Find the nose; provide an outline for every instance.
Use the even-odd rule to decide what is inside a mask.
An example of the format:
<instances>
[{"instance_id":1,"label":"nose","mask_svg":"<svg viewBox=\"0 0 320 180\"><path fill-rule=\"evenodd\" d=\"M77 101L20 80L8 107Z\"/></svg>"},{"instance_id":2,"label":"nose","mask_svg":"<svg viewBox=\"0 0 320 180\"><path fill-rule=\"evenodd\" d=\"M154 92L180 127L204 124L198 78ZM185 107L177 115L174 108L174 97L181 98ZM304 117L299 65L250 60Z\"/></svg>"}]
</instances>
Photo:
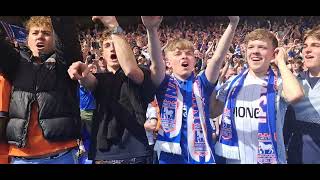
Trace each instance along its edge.
<instances>
[{"instance_id":1,"label":"nose","mask_svg":"<svg viewBox=\"0 0 320 180\"><path fill-rule=\"evenodd\" d=\"M307 54L311 53L311 48L307 47L304 47L302 51L304 53L302 54Z\"/></svg>"},{"instance_id":2,"label":"nose","mask_svg":"<svg viewBox=\"0 0 320 180\"><path fill-rule=\"evenodd\" d=\"M259 48L255 47L253 48L252 49L252 53L255 54L259 54Z\"/></svg>"},{"instance_id":3,"label":"nose","mask_svg":"<svg viewBox=\"0 0 320 180\"><path fill-rule=\"evenodd\" d=\"M44 37L44 33L41 33L41 32L37 34L37 39L43 39Z\"/></svg>"},{"instance_id":4,"label":"nose","mask_svg":"<svg viewBox=\"0 0 320 180\"><path fill-rule=\"evenodd\" d=\"M115 47L113 41L110 46L111 46L111 52L115 52Z\"/></svg>"},{"instance_id":5,"label":"nose","mask_svg":"<svg viewBox=\"0 0 320 180\"><path fill-rule=\"evenodd\" d=\"M186 59L187 58L187 54L186 53L182 53L181 55L182 59Z\"/></svg>"}]
</instances>

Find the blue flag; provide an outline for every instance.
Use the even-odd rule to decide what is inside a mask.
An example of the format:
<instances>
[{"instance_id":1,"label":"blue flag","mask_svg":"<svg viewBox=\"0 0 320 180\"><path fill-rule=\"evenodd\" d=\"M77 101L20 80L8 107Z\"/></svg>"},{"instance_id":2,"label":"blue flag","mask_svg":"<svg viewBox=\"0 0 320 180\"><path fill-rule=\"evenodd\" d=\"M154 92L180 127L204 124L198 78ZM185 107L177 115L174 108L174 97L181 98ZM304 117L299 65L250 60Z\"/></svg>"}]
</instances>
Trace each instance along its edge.
<instances>
[{"instance_id":1,"label":"blue flag","mask_svg":"<svg viewBox=\"0 0 320 180\"><path fill-rule=\"evenodd\" d=\"M25 28L10 24L7 23L3 21L0 21L1 26L2 26L5 31L7 35L11 40L15 40L19 43L26 43L26 41L27 33Z\"/></svg>"}]
</instances>

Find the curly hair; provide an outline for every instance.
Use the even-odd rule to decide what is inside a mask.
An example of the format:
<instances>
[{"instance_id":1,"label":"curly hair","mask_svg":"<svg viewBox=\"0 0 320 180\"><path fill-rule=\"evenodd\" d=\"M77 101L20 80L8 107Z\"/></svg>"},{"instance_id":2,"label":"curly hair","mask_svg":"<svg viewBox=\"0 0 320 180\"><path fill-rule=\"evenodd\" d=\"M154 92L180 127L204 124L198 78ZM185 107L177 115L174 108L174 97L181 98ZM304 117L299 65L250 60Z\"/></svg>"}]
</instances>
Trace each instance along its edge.
<instances>
[{"instance_id":1,"label":"curly hair","mask_svg":"<svg viewBox=\"0 0 320 180\"><path fill-rule=\"evenodd\" d=\"M25 26L27 31L29 32L32 27L46 27L50 29L52 29L52 27L51 18L48 16L33 16L26 22L26 26Z\"/></svg>"}]
</instances>

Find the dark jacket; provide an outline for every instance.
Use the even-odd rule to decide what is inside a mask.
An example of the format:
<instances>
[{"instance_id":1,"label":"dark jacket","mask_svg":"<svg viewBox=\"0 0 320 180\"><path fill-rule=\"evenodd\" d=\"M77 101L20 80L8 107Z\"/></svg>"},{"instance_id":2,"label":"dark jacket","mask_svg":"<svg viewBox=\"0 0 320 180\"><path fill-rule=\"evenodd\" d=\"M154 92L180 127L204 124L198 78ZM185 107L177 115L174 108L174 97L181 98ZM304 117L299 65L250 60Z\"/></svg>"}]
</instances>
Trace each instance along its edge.
<instances>
[{"instance_id":1,"label":"dark jacket","mask_svg":"<svg viewBox=\"0 0 320 180\"><path fill-rule=\"evenodd\" d=\"M148 156L152 152L148 144L145 132L144 125L146 117L147 104L153 100L156 89L152 83L149 69L141 68L144 74L144 82L140 85L135 84L133 81L126 77L122 70L118 70L116 74L109 73L97 74L98 84L94 92L97 105L94 115L92 134L92 146L89 155L93 160L113 160L128 159L136 157Z\"/></svg>"},{"instance_id":2,"label":"dark jacket","mask_svg":"<svg viewBox=\"0 0 320 180\"><path fill-rule=\"evenodd\" d=\"M13 87L12 89L9 113L9 121L7 127L7 138L9 143L17 145L19 147L24 147L26 144L27 131L31 113L31 107L34 102L38 103L39 124L43 132L44 138L52 142L76 139L80 137L80 123L79 98L77 93L78 87L77 82L70 79L67 72L68 68L73 61L82 60L81 52L76 25L73 17L52 17L52 23L57 39L55 52L49 55L41 55L41 63L36 63L35 58L28 49L24 49L19 52L9 47L5 42L0 40L0 56L7 58L1 60L0 67L12 83ZM7 49L5 53L2 48Z\"/></svg>"}]
</instances>

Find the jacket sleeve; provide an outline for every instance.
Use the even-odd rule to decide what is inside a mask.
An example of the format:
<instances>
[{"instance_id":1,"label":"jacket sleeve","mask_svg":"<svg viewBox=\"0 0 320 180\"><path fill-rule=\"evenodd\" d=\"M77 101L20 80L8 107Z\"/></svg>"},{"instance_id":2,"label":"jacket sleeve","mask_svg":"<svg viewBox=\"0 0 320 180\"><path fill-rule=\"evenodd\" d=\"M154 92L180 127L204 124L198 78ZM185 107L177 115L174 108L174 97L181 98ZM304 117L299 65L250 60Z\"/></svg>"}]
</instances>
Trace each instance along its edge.
<instances>
[{"instance_id":1,"label":"jacket sleeve","mask_svg":"<svg viewBox=\"0 0 320 180\"><path fill-rule=\"evenodd\" d=\"M53 27L56 37L56 50L57 58L67 65L68 67L74 62L78 61L82 61L81 49L80 44L79 37L79 30L76 23L75 18L75 16L51 16L51 19Z\"/></svg>"},{"instance_id":2,"label":"jacket sleeve","mask_svg":"<svg viewBox=\"0 0 320 180\"><path fill-rule=\"evenodd\" d=\"M20 54L17 50L16 51L12 45L10 45L3 35L0 35L0 71L6 79L7 79L12 82L12 81L14 78L16 70L20 58Z\"/></svg>"}]
</instances>

